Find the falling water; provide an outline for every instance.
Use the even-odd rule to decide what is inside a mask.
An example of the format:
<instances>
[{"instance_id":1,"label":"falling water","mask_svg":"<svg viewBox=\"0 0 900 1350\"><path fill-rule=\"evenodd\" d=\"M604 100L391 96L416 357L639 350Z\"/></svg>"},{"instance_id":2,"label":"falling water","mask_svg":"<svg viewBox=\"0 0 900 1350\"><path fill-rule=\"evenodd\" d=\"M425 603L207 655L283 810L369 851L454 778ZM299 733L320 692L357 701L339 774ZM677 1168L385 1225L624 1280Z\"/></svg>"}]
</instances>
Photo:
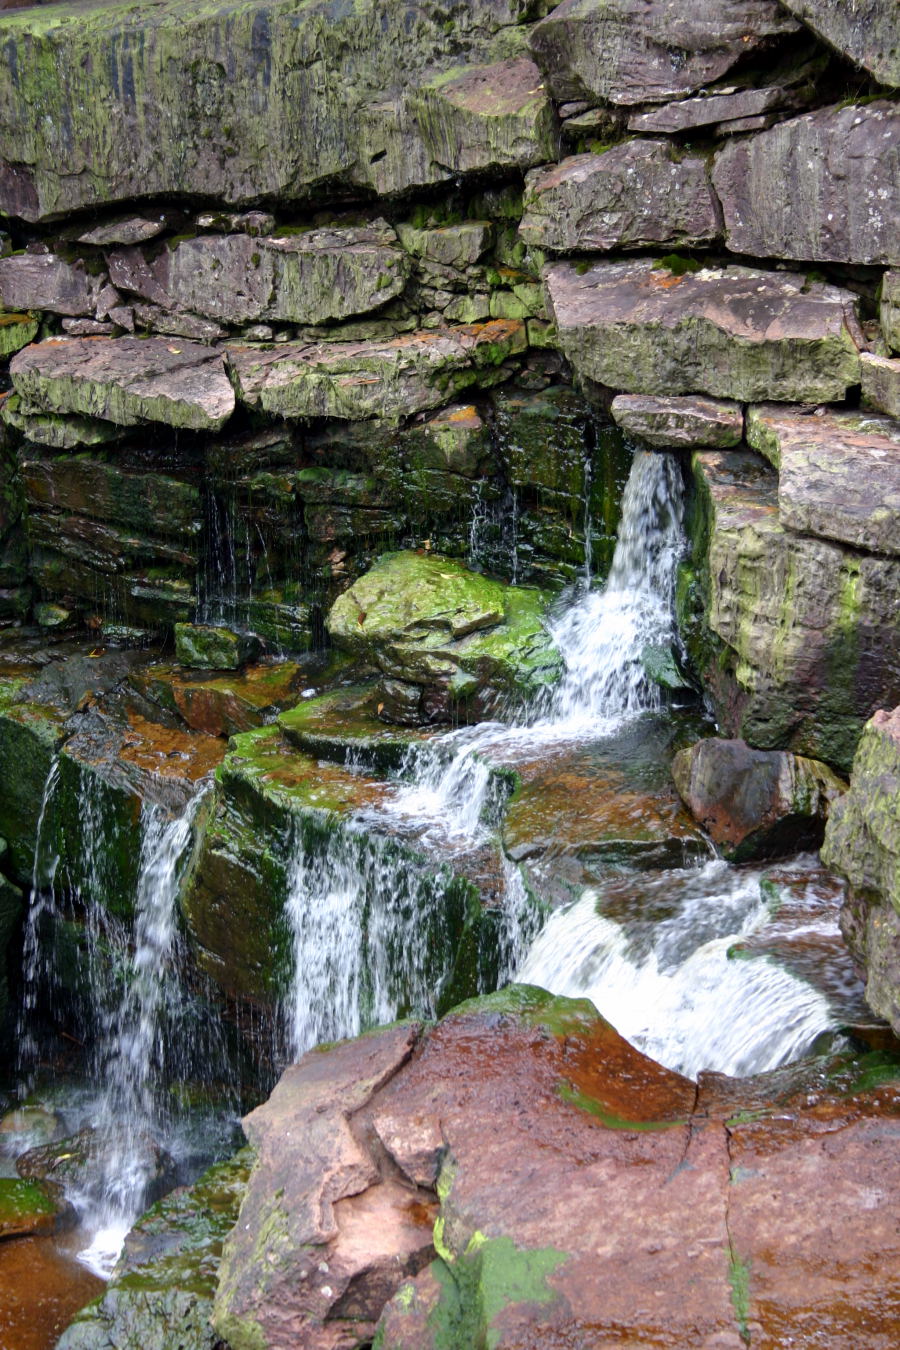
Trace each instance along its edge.
<instances>
[{"instance_id":1,"label":"falling water","mask_svg":"<svg viewBox=\"0 0 900 1350\"><path fill-rule=\"evenodd\" d=\"M843 997L828 998L829 966L848 962L837 928L837 905L823 906L812 922L787 929L792 939L812 935L833 945L830 957L817 952L816 969L804 971L820 988L763 954L754 955L743 944L772 927L772 914L760 890L760 870L732 868L720 860L693 871L650 874L637 885L639 904L655 917L617 921L603 913L603 896L592 890L552 915L520 967L516 978L567 996L590 998L622 1035L659 1062L692 1077L704 1069L742 1076L776 1068L809 1051L818 1036L843 1024L848 1012L847 976L830 976L833 987L844 986ZM674 911L659 918L660 903Z\"/></svg>"},{"instance_id":2,"label":"falling water","mask_svg":"<svg viewBox=\"0 0 900 1350\"><path fill-rule=\"evenodd\" d=\"M19 1095L25 1098L31 1085L31 1074L37 1055L37 1043L35 1033L35 1015L40 989L46 978L45 954L41 944L41 932L58 914L57 900L54 882L59 860L58 852L54 849L50 858L46 853L45 829L49 809L58 786L60 775L60 761L57 754L51 762L44 788L37 822L30 897L23 942L23 990L16 1030L17 1057L20 1082Z\"/></svg>"}]
</instances>

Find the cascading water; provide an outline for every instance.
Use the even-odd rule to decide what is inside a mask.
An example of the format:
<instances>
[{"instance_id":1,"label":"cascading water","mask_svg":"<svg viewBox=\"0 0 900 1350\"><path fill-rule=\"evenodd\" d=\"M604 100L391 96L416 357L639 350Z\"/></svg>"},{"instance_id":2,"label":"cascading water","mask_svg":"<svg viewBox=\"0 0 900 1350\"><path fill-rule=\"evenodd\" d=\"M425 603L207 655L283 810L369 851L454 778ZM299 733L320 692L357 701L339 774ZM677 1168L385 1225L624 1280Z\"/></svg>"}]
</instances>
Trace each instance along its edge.
<instances>
[{"instance_id":1,"label":"cascading water","mask_svg":"<svg viewBox=\"0 0 900 1350\"><path fill-rule=\"evenodd\" d=\"M31 889L23 942L23 989L16 1029L17 1056L20 1082L19 1095L24 1097L29 1090L31 1073L38 1052L35 1034L35 1013L40 989L47 974L41 942L41 929L57 916L55 874L59 861L58 853L54 850L51 858L45 855L45 830L48 812L60 780L60 760L54 755L45 783L37 823Z\"/></svg>"}]
</instances>

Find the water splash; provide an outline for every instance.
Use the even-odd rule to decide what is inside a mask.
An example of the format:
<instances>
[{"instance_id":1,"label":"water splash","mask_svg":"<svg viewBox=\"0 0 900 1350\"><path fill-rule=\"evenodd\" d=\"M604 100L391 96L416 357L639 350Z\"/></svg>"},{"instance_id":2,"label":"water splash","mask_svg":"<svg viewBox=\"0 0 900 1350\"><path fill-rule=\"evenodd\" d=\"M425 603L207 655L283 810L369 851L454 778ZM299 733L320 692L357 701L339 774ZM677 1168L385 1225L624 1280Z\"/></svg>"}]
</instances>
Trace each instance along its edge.
<instances>
[{"instance_id":1,"label":"water splash","mask_svg":"<svg viewBox=\"0 0 900 1350\"><path fill-rule=\"evenodd\" d=\"M819 1035L841 1025L841 1010L833 1008L823 991L762 954L745 960L735 948L771 925L770 910L760 891L761 870L732 868L716 860L692 872L664 873L643 878L635 903L638 919L616 921L603 912L603 896L592 890L551 916L516 973L521 982L537 984L557 994L588 998L627 1040L661 1063L694 1078L702 1069L743 1076L777 1068L808 1052ZM836 907L823 911L814 924L819 934L833 937L838 951ZM658 907L662 902L672 912L660 919Z\"/></svg>"}]
</instances>

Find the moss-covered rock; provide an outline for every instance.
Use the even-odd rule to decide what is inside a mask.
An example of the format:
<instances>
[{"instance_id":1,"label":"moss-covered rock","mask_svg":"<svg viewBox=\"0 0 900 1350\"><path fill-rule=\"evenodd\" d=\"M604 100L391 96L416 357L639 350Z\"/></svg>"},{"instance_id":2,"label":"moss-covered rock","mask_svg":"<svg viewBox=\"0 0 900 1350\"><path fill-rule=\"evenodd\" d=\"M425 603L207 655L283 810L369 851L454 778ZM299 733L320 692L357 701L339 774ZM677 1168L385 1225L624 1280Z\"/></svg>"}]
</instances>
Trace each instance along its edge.
<instances>
[{"instance_id":1,"label":"moss-covered rock","mask_svg":"<svg viewBox=\"0 0 900 1350\"><path fill-rule=\"evenodd\" d=\"M4 784L0 797L0 834L7 841L9 866L12 876L22 885L29 885L31 880L37 828L45 786L62 733L62 717L55 709L16 700L25 681L22 676L6 677L0 686L0 781Z\"/></svg>"},{"instance_id":2,"label":"moss-covered rock","mask_svg":"<svg viewBox=\"0 0 900 1350\"><path fill-rule=\"evenodd\" d=\"M425 700L446 714L457 687L482 708L495 696L527 698L558 677L561 662L542 624L549 597L539 591L507 586L468 570L449 559L411 552L387 554L334 603L327 619L328 630L335 644L377 667L384 675L425 689Z\"/></svg>"},{"instance_id":3,"label":"moss-covered rock","mask_svg":"<svg viewBox=\"0 0 900 1350\"><path fill-rule=\"evenodd\" d=\"M153 1206L131 1229L113 1278L103 1295L78 1313L57 1344L57 1350L113 1350L129 1343L150 1350L213 1350L220 1343L209 1322L224 1240L237 1218L253 1159L252 1150L245 1148L230 1160L213 1165L193 1185L176 1190Z\"/></svg>"},{"instance_id":4,"label":"moss-covered rock","mask_svg":"<svg viewBox=\"0 0 900 1350\"><path fill-rule=\"evenodd\" d=\"M60 1211L52 1196L40 1182L5 1177L0 1179L0 1239L51 1233L59 1227Z\"/></svg>"},{"instance_id":5,"label":"moss-covered rock","mask_svg":"<svg viewBox=\"0 0 900 1350\"><path fill-rule=\"evenodd\" d=\"M0 313L0 357L4 357L15 353L32 342L38 333L40 322L38 318L27 314L15 313Z\"/></svg>"},{"instance_id":6,"label":"moss-covered rock","mask_svg":"<svg viewBox=\"0 0 900 1350\"><path fill-rule=\"evenodd\" d=\"M213 670L237 670L249 663L258 652L259 644L255 638L235 632L225 627L196 624L177 623L174 628L176 659L182 665L190 669Z\"/></svg>"}]
</instances>

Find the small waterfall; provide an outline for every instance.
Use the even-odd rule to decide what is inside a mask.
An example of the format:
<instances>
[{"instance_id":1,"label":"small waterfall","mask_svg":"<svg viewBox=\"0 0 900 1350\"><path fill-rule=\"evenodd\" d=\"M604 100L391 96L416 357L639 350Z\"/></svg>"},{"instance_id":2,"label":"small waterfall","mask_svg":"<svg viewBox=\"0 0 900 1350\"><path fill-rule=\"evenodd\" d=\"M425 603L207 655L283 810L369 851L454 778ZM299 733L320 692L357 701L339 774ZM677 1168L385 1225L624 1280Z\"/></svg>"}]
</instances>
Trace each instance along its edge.
<instances>
[{"instance_id":1,"label":"small waterfall","mask_svg":"<svg viewBox=\"0 0 900 1350\"><path fill-rule=\"evenodd\" d=\"M763 955L743 959L733 950L742 940L766 930L771 914L760 892L760 869L734 869L719 860L693 872L663 873L645 879L635 907L656 915L641 922L616 922L602 912L602 899L594 890L552 915L517 972L517 979L571 997L588 997L623 1036L662 1064L694 1078L702 1069L743 1076L776 1068L809 1051L818 1036L842 1024L823 993ZM823 913L818 922L819 933L837 938L836 911ZM662 902L675 912L659 919L657 906Z\"/></svg>"}]
</instances>

